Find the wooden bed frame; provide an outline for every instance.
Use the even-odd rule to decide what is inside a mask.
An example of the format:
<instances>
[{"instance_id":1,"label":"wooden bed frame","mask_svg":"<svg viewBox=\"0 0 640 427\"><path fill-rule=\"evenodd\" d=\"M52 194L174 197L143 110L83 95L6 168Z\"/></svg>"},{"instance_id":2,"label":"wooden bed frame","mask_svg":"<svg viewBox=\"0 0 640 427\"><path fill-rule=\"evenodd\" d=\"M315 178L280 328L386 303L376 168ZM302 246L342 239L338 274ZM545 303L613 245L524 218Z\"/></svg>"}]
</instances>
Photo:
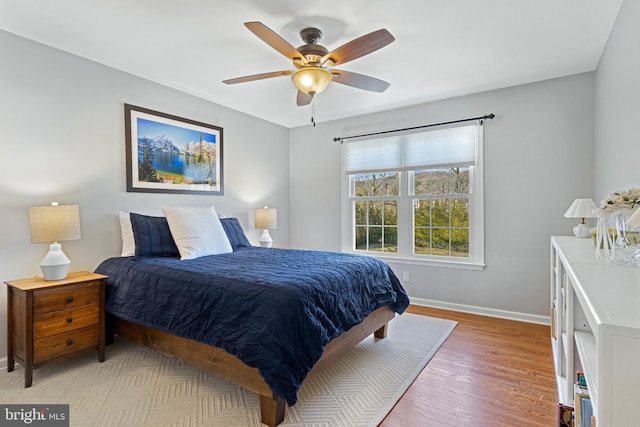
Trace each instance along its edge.
<instances>
[{"instance_id":1,"label":"wooden bed frame","mask_svg":"<svg viewBox=\"0 0 640 427\"><path fill-rule=\"evenodd\" d=\"M252 368L244 364L241 360L222 349L155 329L146 327L113 317L113 331L118 335L124 338L149 347L164 354L178 359L188 364L224 378L258 394L260 399L261 421L269 426L274 427L283 421L285 413L286 401L273 393L264 381L257 368ZM395 317L394 311L388 307L381 307L373 312L361 323L337 337L324 347L321 359L314 365L313 371L331 363L372 333L378 338L386 338L388 322Z\"/></svg>"}]
</instances>

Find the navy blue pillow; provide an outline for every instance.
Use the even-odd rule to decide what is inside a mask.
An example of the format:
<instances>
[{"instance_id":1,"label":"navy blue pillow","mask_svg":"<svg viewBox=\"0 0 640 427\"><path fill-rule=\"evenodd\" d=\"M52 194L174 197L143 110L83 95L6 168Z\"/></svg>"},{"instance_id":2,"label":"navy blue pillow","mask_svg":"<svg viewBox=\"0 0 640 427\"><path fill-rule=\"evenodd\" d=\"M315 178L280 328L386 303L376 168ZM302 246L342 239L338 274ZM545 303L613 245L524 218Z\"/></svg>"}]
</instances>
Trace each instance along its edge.
<instances>
[{"instance_id":1,"label":"navy blue pillow","mask_svg":"<svg viewBox=\"0 0 640 427\"><path fill-rule=\"evenodd\" d=\"M179 251L171 234L166 217L156 217L143 215L134 213L130 213L130 217L135 243L135 253L136 257L179 257Z\"/></svg>"},{"instance_id":2,"label":"navy blue pillow","mask_svg":"<svg viewBox=\"0 0 640 427\"><path fill-rule=\"evenodd\" d=\"M248 247L252 246L245 234L237 218L221 218L220 220L224 230L234 251L238 248L243 247Z\"/></svg>"}]
</instances>

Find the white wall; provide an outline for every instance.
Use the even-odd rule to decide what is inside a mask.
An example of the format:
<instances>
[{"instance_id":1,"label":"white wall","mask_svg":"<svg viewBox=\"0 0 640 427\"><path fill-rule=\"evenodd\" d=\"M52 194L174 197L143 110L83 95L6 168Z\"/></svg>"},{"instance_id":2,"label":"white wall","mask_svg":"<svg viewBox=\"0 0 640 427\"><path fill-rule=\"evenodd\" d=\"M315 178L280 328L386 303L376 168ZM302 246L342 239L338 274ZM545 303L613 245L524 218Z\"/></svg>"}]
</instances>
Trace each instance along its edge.
<instances>
[{"instance_id":1,"label":"white wall","mask_svg":"<svg viewBox=\"0 0 640 427\"><path fill-rule=\"evenodd\" d=\"M37 267L49 248L46 244L31 244L28 220L28 207L56 202L80 205L82 240L63 242L63 249L72 262L71 270L94 270L102 259L120 254L120 233L117 218L118 211L134 211L161 215L161 205L180 206L215 206L219 213L238 217L251 240L256 244L261 231L253 229L253 210L265 204L279 208L279 228L271 232L276 245L288 246L288 129L250 116L0 31L0 51L3 57L0 72L0 146L1 154L0 183L0 282L42 274ZM126 193L124 134L124 102L220 126L224 133L224 196ZM4 283L0 287L0 367L6 352L6 291Z\"/></svg>"},{"instance_id":2,"label":"white wall","mask_svg":"<svg viewBox=\"0 0 640 427\"><path fill-rule=\"evenodd\" d=\"M594 200L602 200L609 192L640 187L640 139L638 135L638 124L640 120L640 25L640 0L625 0L621 7L619 15L597 69L595 87L596 106Z\"/></svg>"},{"instance_id":3,"label":"white wall","mask_svg":"<svg viewBox=\"0 0 640 427\"><path fill-rule=\"evenodd\" d=\"M340 144L332 141L333 137L426 124L494 113L497 118L486 121L484 144L485 172L485 270L475 271L390 263L396 272L409 271L411 281L403 283L414 301L467 310L472 306L489 310L495 315L512 316L502 311L519 313L516 317L542 322L548 316L549 298L549 237L554 234L570 234L575 221L563 218L563 214L576 197L590 197L592 193L593 137L593 95L594 73L578 75L374 114L292 129L290 136L290 242L295 247L341 250L341 207Z\"/></svg>"}]
</instances>

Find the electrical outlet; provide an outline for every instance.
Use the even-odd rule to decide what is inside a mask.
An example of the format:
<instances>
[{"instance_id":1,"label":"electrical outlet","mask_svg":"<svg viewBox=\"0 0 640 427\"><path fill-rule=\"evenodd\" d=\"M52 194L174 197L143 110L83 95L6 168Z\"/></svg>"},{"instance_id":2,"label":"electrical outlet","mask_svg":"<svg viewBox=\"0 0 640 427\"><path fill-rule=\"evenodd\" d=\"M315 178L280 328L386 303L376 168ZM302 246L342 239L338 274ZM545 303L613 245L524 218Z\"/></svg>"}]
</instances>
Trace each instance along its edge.
<instances>
[{"instance_id":1,"label":"electrical outlet","mask_svg":"<svg viewBox=\"0 0 640 427\"><path fill-rule=\"evenodd\" d=\"M408 271L403 271L402 276L402 280L408 282L410 281L410 275Z\"/></svg>"}]
</instances>

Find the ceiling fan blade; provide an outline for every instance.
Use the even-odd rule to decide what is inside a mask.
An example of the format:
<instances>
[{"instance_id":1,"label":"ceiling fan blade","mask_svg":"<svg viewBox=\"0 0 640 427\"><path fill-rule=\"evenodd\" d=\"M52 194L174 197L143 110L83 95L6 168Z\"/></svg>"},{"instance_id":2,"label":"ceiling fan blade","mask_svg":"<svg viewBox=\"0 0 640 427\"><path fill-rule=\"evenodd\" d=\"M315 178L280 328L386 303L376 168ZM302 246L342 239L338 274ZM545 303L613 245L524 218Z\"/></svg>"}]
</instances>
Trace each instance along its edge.
<instances>
[{"instance_id":1,"label":"ceiling fan blade","mask_svg":"<svg viewBox=\"0 0 640 427\"><path fill-rule=\"evenodd\" d=\"M252 75L230 79L224 80L223 83L230 84L234 84L248 82L252 81L265 79L282 76L287 76L293 74L293 71L289 70L285 70L281 71L271 72Z\"/></svg>"},{"instance_id":2,"label":"ceiling fan blade","mask_svg":"<svg viewBox=\"0 0 640 427\"><path fill-rule=\"evenodd\" d=\"M296 101L298 106L302 106L310 104L313 98L313 96L300 91L297 92L297 97Z\"/></svg>"},{"instance_id":3,"label":"ceiling fan blade","mask_svg":"<svg viewBox=\"0 0 640 427\"><path fill-rule=\"evenodd\" d=\"M258 37L270 46L291 60L300 60L305 66L308 62L306 57L296 50L297 49L272 30L260 22L246 22L244 25Z\"/></svg>"},{"instance_id":4,"label":"ceiling fan blade","mask_svg":"<svg viewBox=\"0 0 640 427\"><path fill-rule=\"evenodd\" d=\"M351 41L326 54L321 60L321 64L331 61L333 65L343 64L347 62L355 59L375 51L393 42L396 39L385 29L381 29L365 35Z\"/></svg>"},{"instance_id":5,"label":"ceiling fan blade","mask_svg":"<svg viewBox=\"0 0 640 427\"><path fill-rule=\"evenodd\" d=\"M333 81L342 84L369 91L381 93L385 91L391 84L379 79L357 73L333 69L331 71L334 76Z\"/></svg>"}]
</instances>

